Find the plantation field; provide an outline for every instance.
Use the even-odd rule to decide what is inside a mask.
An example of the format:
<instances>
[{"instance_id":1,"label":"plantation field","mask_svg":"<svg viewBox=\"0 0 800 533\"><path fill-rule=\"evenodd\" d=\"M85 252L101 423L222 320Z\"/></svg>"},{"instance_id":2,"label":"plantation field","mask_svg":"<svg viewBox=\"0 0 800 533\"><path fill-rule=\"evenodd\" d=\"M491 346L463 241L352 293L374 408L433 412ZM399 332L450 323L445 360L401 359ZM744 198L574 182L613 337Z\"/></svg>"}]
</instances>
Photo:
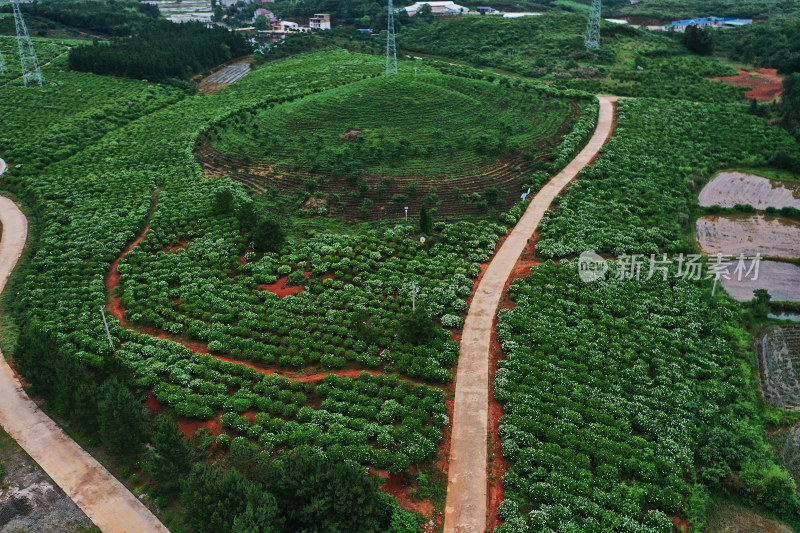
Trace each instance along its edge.
<instances>
[{"instance_id":1,"label":"plantation field","mask_svg":"<svg viewBox=\"0 0 800 533\"><path fill-rule=\"evenodd\" d=\"M657 277L646 282L615 279L617 266L611 265L608 280L588 284L578 280L576 263L545 263L511 285L510 293L516 307L500 312L497 331L505 356L495 377L496 396L506 409L499 428L505 458L511 463L503 482L506 500L500 507L500 516L507 521L498 531L548 530L569 521L580 531L672 531L672 516L680 516L696 527L703 528L706 490L716 490L724 477L745 469L743 491L768 507L795 515L800 505L787 474L776 467L774 456L767 452L759 419L754 416L754 387L749 367L739 352L748 335L727 325L737 315L735 304L726 299L708 300L706 289L671 276L665 281Z\"/></svg>"},{"instance_id":2,"label":"plantation field","mask_svg":"<svg viewBox=\"0 0 800 533\"><path fill-rule=\"evenodd\" d=\"M50 41L33 40L46 82L44 87L25 87L22 81L16 39L0 35L0 45L11 72L1 76L0 106L4 110L3 126L0 130L0 154L10 166L22 165L20 172L24 174L39 172L50 163L67 158L98 140L106 133L138 117L180 100L185 95L179 90L146 82L66 71L66 55L69 46Z\"/></svg>"},{"instance_id":3,"label":"plantation field","mask_svg":"<svg viewBox=\"0 0 800 533\"><path fill-rule=\"evenodd\" d=\"M433 24L405 29L399 34L399 46L404 50L426 54L490 69L500 69L525 76L545 79L557 86L576 88L590 92L624 96L690 99L694 101L727 102L741 100L744 89L708 81L705 77L734 75L737 71L713 58L689 54L681 44L661 33L641 30L633 26L604 23L601 27L601 48L596 51L587 51L584 44L586 15L551 11L540 16L509 19L497 17L448 17Z\"/></svg>"},{"instance_id":4,"label":"plantation field","mask_svg":"<svg viewBox=\"0 0 800 533\"><path fill-rule=\"evenodd\" d=\"M711 105L696 105L690 102L644 99L619 101L618 127L597 163L583 171L555 210L547 213L541 226L541 239L536 252L545 258L575 255L591 248L602 254L677 252L692 250L688 234L691 224L689 215L691 206L696 205L696 196L708 177L723 168L738 165L752 167L768 165L780 152L794 153L797 144L787 132L767 125L763 120L741 113L734 107Z\"/></svg>"},{"instance_id":5,"label":"plantation field","mask_svg":"<svg viewBox=\"0 0 800 533\"><path fill-rule=\"evenodd\" d=\"M75 146L75 154L28 173L12 164L4 179L9 187L24 188L40 209L37 246L13 289L15 314L45 351L36 351L27 340L15 353L20 371L30 379L32 390L66 413L75 413L74 425L91 434L104 412L98 405L96 378L114 367L124 389L148 400L148 406L179 421L188 434L209 428L202 453L225 454L228 448L251 442L273 459L306 445L325 451L330 459L345 458L379 468L383 476L402 471L410 464L430 466L448 423L447 386L458 350L457 337L473 282L501 234L521 214L518 207L503 215L505 223L435 223L424 247L413 224L342 225L332 233L325 217L308 221L289 209L280 221L290 240L276 252L257 254L249 250L251 235L233 211L219 213L213 206L217 191L233 190L235 211L246 204L258 218L271 214L272 196L252 197L239 184L227 179L207 179L193 159L192 151L218 123L360 80L384 68L376 58L332 50L270 63L214 95L186 96L150 109L144 115L118 124L87 145ZM409 315L411 280L420 286L416 306L433 314L429 336L410 340L400 336L400 322ZM62 86L79 95L96 80L149 90L143 82L71 73ZM106 304L114 349L107 342L99 308ZM35 124L47 116L43 113L28 118ZM85 135L76 122L70 134ZM136 449L139 436L124 440ZM44 376L70 376L54 383ZM87 127L86 136L99 133Z\"/></svg>"},{"instance_id":6,"label":"plantation field","mask_svg":"<svg viewBox=\"0 0 800 533\"><path fill-rule=\"evenodd\" d=\"M275 187L283 191L320 191L326 211L345 218L396 218L400 207L409 205L415 214L423 203L444 215L478 214L490 206L507 207L528 187L531 174L538 169L547 169L560 154L556 147L574 126L582 106L565 98L545 97L529 85L502 85L485 80L442 74L424 67L423 73L371 78L230 120L215 127L198 155L209 177L229 173L237 180L260 191ZM597 108L588 105L578 134L584 135Z\"/></svg>"},{"instance_id":7,"label":"plantation field","mask_svg":"<svg viewBox=\"0 0 800 533\"><path fill-rule=\"evenodd\" d=\"M505 472L499 531L664 531L686 522L702 531L712 499L730 493L764 508L790 523L800 523L800 503L790 477L766 444L765 424L787 427L784 417L757 400L756 365L744 323L755 315L706 281L612 279L620 264L610 262L608 280L585 285L568 259L590 248L604 255L695 252L693 229L699 189L720 169L774 166L798 149L789 133L734 104L740 90L698 80L727 69L704 58L686 56L662 36L642 36L636 28L604 29L608 45L598 56L584 55L576 17L546 18L552 33L533 19L515 27L483 17L449 19L434 27L454 32L453 49L471 33L481 62L545 79L514 78L444 62L402 61L398 76L383 77L384 59L332 48L266 63L215 94L192 94L158 83L66 71L66 44L44 43L46 87L25 89L14 76L0 79L0 155L10 164L1 184L29 204L32 243L9 287L4 310L20 326L4 333L3 353L12 353L31 394L42 397L71 430L125 458L124 476L161 509L188 515L167 525L217 533L219 521L267 520L266 503L296 512L281 482L307 489L324 476L287 466L314 456L330 470L343 469L390 479L384 488L435 521L443 506L454 374L465 313L485 264L528 204L516 201L529 186L533 193L576 154L594 129L598 107L587 89L663 96L619 101L614 137L546 213L530 253L562 263L524 261L532 273L512 284L496 324L503 357L493 380ZM416 519L392 505L373 530L410 533L419 529ZM208 508L212 486L224 487L206 525L197 511ZM312 528L295 516L275 526L280 532ZM142 414L142 404L178 425ZM11 41L0 37L6 59L13 60ZM341 489L359 505L362 492ZM414 38L422 42L429 30L420 25ZM419 216L423 205L433 213L433 221ZM109 342L100 309L107 310ZM171 504L187 486L182 505Z\"/></svg>"}]
</instances>

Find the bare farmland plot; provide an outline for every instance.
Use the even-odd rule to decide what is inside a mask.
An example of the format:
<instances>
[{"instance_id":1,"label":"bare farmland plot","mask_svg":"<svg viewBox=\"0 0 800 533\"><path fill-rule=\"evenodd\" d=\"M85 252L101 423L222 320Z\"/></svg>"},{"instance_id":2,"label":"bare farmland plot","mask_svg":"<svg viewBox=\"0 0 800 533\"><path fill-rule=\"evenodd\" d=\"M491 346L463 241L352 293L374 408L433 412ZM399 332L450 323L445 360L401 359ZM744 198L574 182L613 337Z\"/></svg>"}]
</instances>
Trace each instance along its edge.
<instances>
[{"instance_id":1,"label":"bare farmland plot","mask_svg":"<svg viewBox=\"0 0 800 533\"><path fill-rule=\"evenodd\" d=\"M770 256L793 258L800 258L800 222L791 219L758 215L712 215L698 218L696 224L698 242L702 250L710 255L719 253L734 255L740 254Z\"/></svg>"},{"instance_id":2,"label":"bare farmland plot","mask_svg":"<svg viewBox=\"0 0 800 533\"><path fill-rule=\"evenodd\" d=\"M759 209L770 207L780 208L788 206L800 208L800 183L787 182L776 180L772 180L748 173L731 171L733 172L720 172L703 188L699 195L699 202L701 206L719 205L725 207L733 207L737 204L749 204Z\"/></svg>"}]
</instances>

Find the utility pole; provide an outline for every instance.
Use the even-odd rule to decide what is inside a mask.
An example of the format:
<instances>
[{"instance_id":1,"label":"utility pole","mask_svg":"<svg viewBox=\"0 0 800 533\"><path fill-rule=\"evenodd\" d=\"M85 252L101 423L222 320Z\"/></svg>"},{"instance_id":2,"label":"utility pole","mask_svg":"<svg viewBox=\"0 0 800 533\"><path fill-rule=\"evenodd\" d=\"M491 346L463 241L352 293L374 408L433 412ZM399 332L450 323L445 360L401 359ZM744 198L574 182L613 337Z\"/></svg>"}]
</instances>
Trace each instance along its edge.
<instances>
[{"instance_id":1,"label":"utility pole","mask_svg":"<svg viewBox=\"0 0 800 533\"><path fill-rule=\"evenodd\" d=\"M386 66L385 73L386 75L397 74L397 59L395 33L393 0L388 0L388 26L386 52Z\"/></svg>"},{"instance_id":2,"label":"utility pole","mask_svg":"<svg viewBox=\"0 0 800 533\"><path fill-rule=\"evenodd\" d=\"M103 321L109 342L113 350L115 346L112 338L110 332L107 320L105 314L104 309L105 308L101 306L100 311Z\"/></svg>"},{"instance_id":3,"label":"utility pole","mask_svg":"<svg viewBox=\"0 0 800 533\"><path fill-rule=\"evenodd\" d=\"M601 0L592 0L592 3L587 24L585 36L585 46L587 50L599 49L600 43L600 32L601 10Z\"/></svg>"},{"instance_id":4,"label":"utility pole","mask_svg":"<svg viewBox=\"0 0 800 533\"><path fill-rule=\"evenodd\" d=\"M409 283L411 295L412 297L412 312L415 312L415 299L420 290L417 283L413 281Z\"/></svg>"},{"instance_id":5,"label":"utility pole","mask_svg":"<svg viewBox=\"0 0 800 533\"><path fill-rule=\"evenodd\" d=\"M39 87L44 84L44 78L39 65L38 60L19 6L19 0L10 0L13 7L18 43L23 80L26 87L32 82L38 83Z\"/></svg>"}]
</instances>

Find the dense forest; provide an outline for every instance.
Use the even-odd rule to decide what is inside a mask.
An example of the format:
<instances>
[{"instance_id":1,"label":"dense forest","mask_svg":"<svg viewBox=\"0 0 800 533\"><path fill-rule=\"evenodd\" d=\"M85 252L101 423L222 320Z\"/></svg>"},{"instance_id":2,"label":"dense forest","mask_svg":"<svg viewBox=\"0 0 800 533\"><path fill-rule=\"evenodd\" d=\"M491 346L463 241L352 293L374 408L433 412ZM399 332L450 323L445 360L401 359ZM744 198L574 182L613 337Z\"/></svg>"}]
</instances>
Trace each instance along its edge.
<instances>
[{"instance_id":1,"label":"dense forest","mask_svg":"<svg viewBox=\"0 0 800 533\"><path fill-rule=\"evenodd\" d=\"M70 27L80 28L95 33L104 34L110 36L128 36L139 27L152 23L160 14L157 6L128 0L116 1L117 0L101 2L46 1L28 4L22 4L22 10L26 20L44 20ZM0 7L0 13L11 13L12 9L10 3Z\"/></svg>"},{"instance_id":2,"label":"dense forest","mask_svg":"<svg viewBox=\"0 0 800 533\"><path fill-rule=\"evenodd\" d=\"M118 38L106 43L95 42L93 46L72 47L69 54L69 66L71 70L101 74L110 74L154 81L188 80L192 75L236 57L249 53L253 50L244 37L219 27L208 29L201 23L176 24L161 21L128 38Z\"/></svg>"},{"instance_id":3,"label":"dense forest","mask_svg":"<svg viewBox=\"0 0 800 533\"><path fill-rule=\"evenodd\" d=\"M715 46L718 51L727 55L733 59L755 64L760 67L777 68L781 73L800 72L800 19L791 19L787 18L758 23L730 30L718 31L714 33Z\"/></svg>"},{"instance_id":4,"label":"dense forest","mask_svg":"<svg viewBox=\"0 0 800 533\"><path fill-rule=\"evenodd\" d=\"M783 82L784 92L779 105L781 124L800 141L800 74L795 73L786 77Z\"/></svg>"}]
</instances>

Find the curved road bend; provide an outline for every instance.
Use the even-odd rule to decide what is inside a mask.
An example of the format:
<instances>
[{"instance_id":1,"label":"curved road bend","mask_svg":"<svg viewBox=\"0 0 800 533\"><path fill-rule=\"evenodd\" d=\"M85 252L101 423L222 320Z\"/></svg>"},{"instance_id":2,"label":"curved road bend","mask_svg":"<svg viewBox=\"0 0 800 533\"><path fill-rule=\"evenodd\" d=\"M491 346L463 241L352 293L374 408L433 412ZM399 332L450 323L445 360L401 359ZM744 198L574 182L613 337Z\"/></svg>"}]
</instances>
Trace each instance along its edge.
<instances>
[{"instance_id":1,"label":"curved road bend","mask_svg":"<svg viewBox=\"0 0 800 533\"><path fill-rule=\"evenodd\" d=\"M58 427L26 394L0 352L0 424L5 430L43 469L53 480L104 533L169 533L166 527L130 492L99 463ZM0 242L0 290L1 292L25 245L27 234L27 220L17 206L8 198L0 196L0 219L3 227Z\"/></svg>"},{"instance_id":2,"label":"curved road bend","mask_svg":"<svg viewBox=\"0 0 800 533\"><path fill-rule=\"evenodd\" d=\"M487 500L487 444L489 393L489 354L492 325L505 284L513 268L550 204L561 191L598 153L611 133L616 97L598 96L600 107L596 129L588 143L578 155L534 196L522 218L518 222L488 266L478 286L467 315L462 336L457 374L450 456L447 501L445 511L444 533L484 533L486 526Z\"/></svg>"}]
</instances>

